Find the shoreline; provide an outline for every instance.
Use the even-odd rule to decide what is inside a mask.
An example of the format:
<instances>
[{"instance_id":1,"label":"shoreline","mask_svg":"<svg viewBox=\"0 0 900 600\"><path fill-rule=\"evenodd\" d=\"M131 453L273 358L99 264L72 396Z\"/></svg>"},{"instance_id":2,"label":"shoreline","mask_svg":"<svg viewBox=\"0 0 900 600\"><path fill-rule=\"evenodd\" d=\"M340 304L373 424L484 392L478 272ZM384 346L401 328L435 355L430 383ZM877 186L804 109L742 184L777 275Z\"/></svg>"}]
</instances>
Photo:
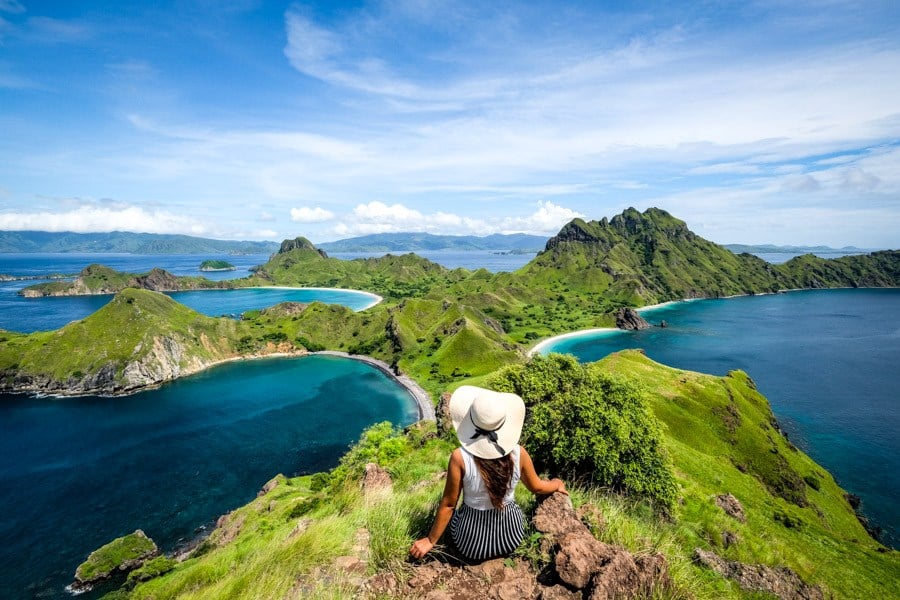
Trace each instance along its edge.
<instances>
[{"instance_id":1,"label":"shoreline","mask_svg":"<svg viewBox=\"0 0 900 600\"><path fill-rule=\"evenodd\" d=\"M408 375L402 373L396 374L386 362L364 355L354 355L340 351L325 351L311 352L303 350L288 352L277 352L230 357L214 361L199 368L185 371L174 378L132 389L109 393L105 393L99 390L73 393L47 392L32 389L2 390L0 393L21 394L31 394L38 398L50 398L61 399L88 396L95 396L107 398L114 398L128 396L159 388L168 383L197 374L220 365L236 362L274 358L301 358L317 355L328 355L363 362L379 370L401 386L411 397L417 408L418 420L435 420L435 412L430 394Z\"/></svg>"},{"instance_id":2,"label":"shoreline","mask_svg":"<svg viewBox=\"0 0 900 600\"><path fill-rule=\"evenodd\" d=\"M613 327L608 327L604 328L594 328L574 331L550 337L535 344L532 348L528 350L527 355L532 356L538 353L546 347L562 340L567 339L590 336L594 334L618 332L624 330Z\"/></svg>"},{"instance_id":3,"label":"shoreline","mask_svg":"<svg viewBox=\"0 0 900 600\"><path fill-rule=\"evenodd\" d=\"M762 292L750 294L738 294L727 296L696 298L686 298L678 300L672 300L650 305L634 308L636 312L641 313L681 303L708 300L722 300L746 297L773 295L795 292L814 291L822 291L846 289L898 289L889 287L857 287L843 286L845 287L780 289L774 292ZM578 330L557 335L541 340L526 352L529 357L540 352L549 346L564 339L569 339L579 337L586 337L596 334L627 330L606 327L608 328L594 328Z\"/></svg>"},{"instance_id":4,"label":"shoreline","mask_svg":"<svg viewBox=\"0 0 900 600\"><path fill-rule=\"evenodd\" d=\"M427 420L434 421L436 417L431 395L420 386L415 380L399 371L395 373L387 363L366 355L354 355L340 351L321 351L307 354L314 355L323 355L340 357L365 363L383 372L399 384L409 393L417 407L418 421Z\"/></svg>"},{"instance_id":5,"label":"shoreline","mask_svg":"<svg viewBox=\"0 0 900 600\"><path fill-rule=\"evenodd\" d=\"M274 289L297 290L326 291L330 291L345 292L364 295L371 299L371 303L353 312L360 312L376 306L385 299L376 293L361 290L342 288L314 287L275 286L248 286L234 289Z\"/></svg>"}]
</instances>

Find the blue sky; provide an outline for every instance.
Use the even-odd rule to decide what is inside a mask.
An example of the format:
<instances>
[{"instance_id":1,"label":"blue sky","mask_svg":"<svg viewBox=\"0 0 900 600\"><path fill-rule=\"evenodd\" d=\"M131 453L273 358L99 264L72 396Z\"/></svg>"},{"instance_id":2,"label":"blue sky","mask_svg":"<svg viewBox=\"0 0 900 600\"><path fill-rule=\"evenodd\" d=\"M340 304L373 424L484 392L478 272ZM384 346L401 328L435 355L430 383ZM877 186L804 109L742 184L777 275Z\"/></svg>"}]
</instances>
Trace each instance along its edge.
<instances>
[{"instance_id":1,"label":"blue sky","mask_svg":"<svg viewBox=\"0 0 900 600\"><path fill-rule=\"evenodd\" d=\"M719 243L825 244L900 248L900 2L817 0L722 2L497 2L437 1L285 3L248 0L179 0L171 2L0 0L0 229L183 233L229 239L280 239L303 235L317 242L388 230L478 235L518 231L551 235L575 215L593 219L657 205L684 220L696 233Z\"/></svg>"}]
</instances>

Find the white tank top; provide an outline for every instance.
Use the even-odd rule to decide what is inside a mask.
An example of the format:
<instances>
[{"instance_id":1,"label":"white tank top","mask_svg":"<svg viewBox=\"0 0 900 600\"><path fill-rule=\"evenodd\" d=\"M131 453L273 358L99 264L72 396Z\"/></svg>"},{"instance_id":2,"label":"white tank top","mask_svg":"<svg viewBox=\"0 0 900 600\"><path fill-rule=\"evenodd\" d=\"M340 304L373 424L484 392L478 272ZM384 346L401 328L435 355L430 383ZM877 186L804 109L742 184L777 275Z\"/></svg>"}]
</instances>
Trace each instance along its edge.
<instances>
[{"instance_id":1,"label":"white tank top","mask_svg":"<svg viewBox=\"0 0 900 600\"><path fill-rule=\"evenodd\" d=\"M475 462L474 456L464 449L460 448L464 463L463 488L463 503L474 509L483 510L494 508L480 472ZM514 466L509 488L504 499L504 504L513 500L515 488L520 478L520 448L517 444L511 452Z\"/></svg>"}]
</instances>

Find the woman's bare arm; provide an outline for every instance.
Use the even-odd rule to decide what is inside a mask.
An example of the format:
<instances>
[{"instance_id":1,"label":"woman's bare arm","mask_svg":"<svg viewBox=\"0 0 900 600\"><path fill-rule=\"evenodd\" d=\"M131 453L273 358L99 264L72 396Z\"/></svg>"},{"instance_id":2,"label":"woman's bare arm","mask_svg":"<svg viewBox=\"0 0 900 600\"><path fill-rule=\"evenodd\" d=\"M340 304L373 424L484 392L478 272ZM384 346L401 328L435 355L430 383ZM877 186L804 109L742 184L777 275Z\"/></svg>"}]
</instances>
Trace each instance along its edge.
<instances>
[{"instance_id":1,"label":"woman's bare arm","mask_svg":"<svg viewBox=\"0 0 900 600\"><path fill-rule=\"evenodd\" d=\"M520 464L521 480L526 487L534 494L550 494L556 492L560 492L568 495L563 481L556 478L549 480L543 480L537 475L531 458L523 446L520 450Z\"/></svg>"},{"instance_id":2,"label":"woman's bare arm","mask_svg":"<svg viewBox=\"0 0 900 600\"><path fill-rule=\"evenodd\" d=\"M416 541L408 551L415 558L423 558L433 547L444 532L451 518L459 498L464 468L461 452L458 448L451 454L448 465L447 477L443 494L429 535Z\"/></svg>"}]
</instances>

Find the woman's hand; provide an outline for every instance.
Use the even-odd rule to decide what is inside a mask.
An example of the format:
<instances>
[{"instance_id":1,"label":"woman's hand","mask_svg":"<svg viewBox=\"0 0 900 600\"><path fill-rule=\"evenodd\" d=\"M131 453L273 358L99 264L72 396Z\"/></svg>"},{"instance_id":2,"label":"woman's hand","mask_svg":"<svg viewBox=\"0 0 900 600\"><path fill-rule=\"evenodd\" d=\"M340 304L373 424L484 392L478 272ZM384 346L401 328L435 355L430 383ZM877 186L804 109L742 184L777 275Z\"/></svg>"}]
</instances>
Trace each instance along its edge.
<instances>
[{"instance_id":1,"label":"woman's hand","mask_svg":"<svg viewBox=\"0 0 900 600\"><path fill-rule=\"evenodd\" d=\"M569 495L568 491L565 489L565 485L563 481L557 478L555 478L550 481L553 482L557 482L557 489L554 491L562 493L566 495Z\"/></svg>"},{"instance_id":2,"label":"woman's hand","mask_svg":"<svg viewBox=\"0 0 900 600\"><path fill-rule=\"evenodd\" d=\"M410 555L417 559L421 559L433 548L434 544L427 536L416 541L409 550Z\"/></svg>"}]
</instances>

